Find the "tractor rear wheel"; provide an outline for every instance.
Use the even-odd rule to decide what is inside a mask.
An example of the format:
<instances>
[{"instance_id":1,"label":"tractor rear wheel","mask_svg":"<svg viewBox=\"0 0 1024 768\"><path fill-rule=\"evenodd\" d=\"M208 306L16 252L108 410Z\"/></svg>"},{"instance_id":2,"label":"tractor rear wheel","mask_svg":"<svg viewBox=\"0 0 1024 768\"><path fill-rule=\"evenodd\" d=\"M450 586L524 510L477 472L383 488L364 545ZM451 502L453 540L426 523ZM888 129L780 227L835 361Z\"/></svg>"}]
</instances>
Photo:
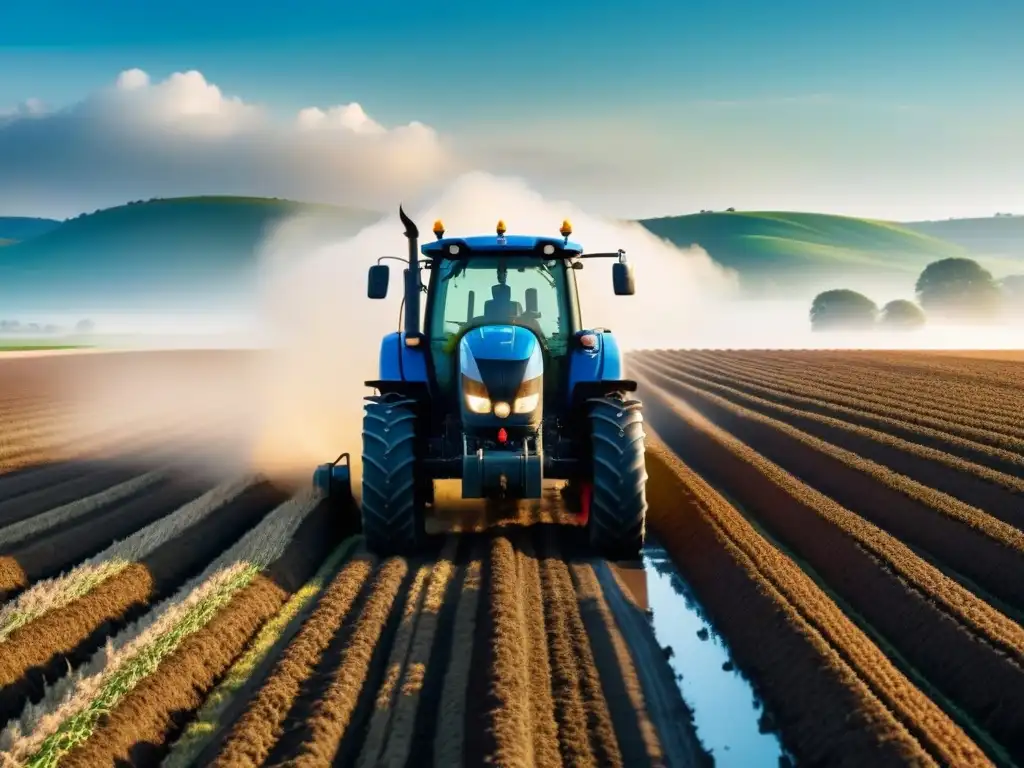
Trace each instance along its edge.
<instances>
[{"instance_id":1,"label":"tractor rear wheel","mask_svg":"<svg viewBox=\"0 0 1024 768\"><path fill-rule=\"evenodd\" d=\"M372 398L365 407L363 422L362 485L362 526L368 549L381 555L412 554L421 546L424 536L424 487L416 455L416 424L415 401L393 392Z\"/></svg>"},{"instance_id":2,"label":"tractor rear wheel","mask_svg":"<svg viewBox=\"0 0 1024 768\"><path fill-rule=\"evenodd\" d=\"M588 413L591 430L593 491L587 524L591 546L601 555L611 560L636 560L640 558L645 536L646 515L648 506L646 495L645 437L641 401L618 394L590 399Z\"/></svg>"}]
</instances>

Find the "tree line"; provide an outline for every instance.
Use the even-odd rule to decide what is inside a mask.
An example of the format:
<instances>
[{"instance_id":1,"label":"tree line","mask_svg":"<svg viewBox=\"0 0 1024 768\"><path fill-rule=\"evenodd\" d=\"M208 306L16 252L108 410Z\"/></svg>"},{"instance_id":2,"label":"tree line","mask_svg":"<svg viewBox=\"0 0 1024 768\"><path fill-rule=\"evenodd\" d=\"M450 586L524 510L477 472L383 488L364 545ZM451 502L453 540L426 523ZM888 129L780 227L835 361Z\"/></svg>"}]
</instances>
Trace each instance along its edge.
<instances>
[{"instance_id":1,"label":"tree line","mask_svg":"<svg viewBox=\"0 0 1024 768\"><path fill-rule=\"evenodd\" d=\"M13 334L26 333L33 334L37 333L52 334L65 330L55 324L23 323L17 320L7 319L0 319L0 333ZM74 329L77 333L83 334L90 333L95 330L95 322L90 319L84 319L77 322Z\"/></svg>"},{"instance_id":2,"label":"tree line","mask_svg":"<svg viewBox=\"0 0 1024 768\"><path fill-rule=\"evenodd\" d=\"M1024 275L1010 276L998 281L975 261L967 258L948 258L928 264L916 281L915 288L917 303L907 300L890 301L880 309L870 298L854 290L834 289L820 293L814 298L810 311L810 319L813 330L865 330L877 327L898 330L911 330L922 327L930 316L960 322L987 322L1007 314L1024 315Z\"/></svg>"}]
</instances>

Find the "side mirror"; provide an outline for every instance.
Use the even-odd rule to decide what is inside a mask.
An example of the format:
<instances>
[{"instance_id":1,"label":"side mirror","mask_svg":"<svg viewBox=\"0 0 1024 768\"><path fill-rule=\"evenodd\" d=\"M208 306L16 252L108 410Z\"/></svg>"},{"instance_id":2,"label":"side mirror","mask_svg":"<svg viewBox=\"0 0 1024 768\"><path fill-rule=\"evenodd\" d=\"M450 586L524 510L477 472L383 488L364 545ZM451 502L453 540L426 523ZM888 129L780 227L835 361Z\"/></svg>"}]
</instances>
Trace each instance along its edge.
<instances>
[{"instance_id":1,"label":"side mirror","mask_svg":"<svg viewBox=\"0 0 1024 768\"><path fill-rule=\"evenodd\" d=\"M635 295L634 264L626 262L617 262L613 264L613 283L615 295Z\"/></svg>"},{"instance_id":2,"label":"side mirror","mask_svg":"<svg viewBox=\"0 0 1024 768\"><path fill-rule=\"evenodd\" d=\"M382 299L386 297L389 283L389 265L376 264L370 267L368 274L368 283L367 294L369 299Z\"/></svg>"}]
</instances>

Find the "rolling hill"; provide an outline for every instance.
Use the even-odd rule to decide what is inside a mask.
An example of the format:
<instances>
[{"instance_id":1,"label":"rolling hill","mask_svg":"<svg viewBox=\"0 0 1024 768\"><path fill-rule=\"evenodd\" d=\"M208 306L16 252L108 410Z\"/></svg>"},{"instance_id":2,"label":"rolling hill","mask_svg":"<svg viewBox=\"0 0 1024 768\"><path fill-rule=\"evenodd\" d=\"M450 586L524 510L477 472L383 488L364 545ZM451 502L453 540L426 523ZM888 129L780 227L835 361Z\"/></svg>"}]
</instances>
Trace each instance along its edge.
<instances>
[{"instance_id":1,"label":"rolling hill","mask_svg":"<svg viewBox=\"0 0 1024 768\"><path fill-rule=\"evenodd\" d=\"M1024 260L1024 216L996 216L998 217L912 222L905 224L906 228L931 236L940 238L959 245L979 256L1016 259Z\"/></svg>"},{"instance_id":2,"label":"rolling hill","mask_svg":"<svg viewBox=\"0 0 1024 768\"><path fill-rule=\"evenodd\" d=\"M381 216L377 212L265 198L200 197L155 200L135 203L82 215L25 241L5 246L0 253L0 300L14 308L25 306L28 296L33 307L41 310L64 305L73 297L81 308L132 305L150 306L161 297L187 295L195 299L206 289L221 291L245 275L254 262L259 243L272 226L298 214L308 219L314 237L328 241L349 236Z\"/></svg>"},{"instance_id":3,"label":"rolling hill","mask_svg":"<svg viewBox=\"0 0 1024 768\"><path fill-rule=\"evenodd\" d=\"M802 287L849 277L907 280L915 278L928 263L943 258L971 255L963 246L890 222L824 214L780 212L709 212L697 214L640 220L647 229L681 247L700 245L717 262L738 272L744 285L751 290Z\"/></svg>"},{"instance_id":4,"label":"rolling hill","mask_svg":"<svg viewBox=\"0 0 1024 768\"><path fill-rule=\"evenodd\" d=\"M0 244L26 240L53 230L60 226L61 222L53 219L26 217L6 217L0 216Z\"/></svg>"},{"instance_id":5,"label":"rolling hill","mask_svg":"<svg viewBox=\"0 0 1024 768\"><path fill-rule=\"evenodd\" d=\"M349 236L383 216L381 212L267 198L193 197L134 202L59 222L50 219L0 218L0 315L31 311L153 308L164 299L179 303L184 295L196 306L213 306L226 291L246 292L259 244L270 227L297 214L310 221L309 236L328 243ZM871 291L871 286L889 286L908 297L918 274L930 261L957 256L975 257L997 277L1024 272L1024 218L1003 217L904 224L815 213L767 212L708 212L640 220L649 231L682 247L701 245L717 263L736 271L748 294L793 296L794 290L804 293L838 286Z\"/></svg>"}]
</instances>

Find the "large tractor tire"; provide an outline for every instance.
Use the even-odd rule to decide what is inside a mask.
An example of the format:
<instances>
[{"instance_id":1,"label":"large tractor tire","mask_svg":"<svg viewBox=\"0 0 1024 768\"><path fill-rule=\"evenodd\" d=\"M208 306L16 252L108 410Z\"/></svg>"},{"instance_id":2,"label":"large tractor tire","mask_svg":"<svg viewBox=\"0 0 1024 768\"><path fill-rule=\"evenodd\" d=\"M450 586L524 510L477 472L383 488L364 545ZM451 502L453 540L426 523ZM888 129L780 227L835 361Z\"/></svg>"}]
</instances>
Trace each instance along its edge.
<instances>
[{"instance_id":1,"label":"large tractor tire","mask_svg":"<svg viewBox=\"0 0 1024 768\"><path fill-rule=\"evenodd\" d=\"M425 536L424 521L425 491L416 455L416 423L415 402L393 392L372 398L365 407L363 423L362 484L362 527L367 546L371 551L384 556L413 554L422 544Z\"/></svg>"},{"instance_id":2,"label":"large tractor tire","mask_svg":"<svg viewBox=\"0 0 1024 768\"><path fill-rule=\"evenodd\" d=\"M601 555L611 560L636 560L640 558L645 536L646 516L648 505L646 495L645 437L641 401L617 395L589 399L588 413L591 431L593 478L593 491L587 524L591 546Z\"/></svg>"}]
</instances>

